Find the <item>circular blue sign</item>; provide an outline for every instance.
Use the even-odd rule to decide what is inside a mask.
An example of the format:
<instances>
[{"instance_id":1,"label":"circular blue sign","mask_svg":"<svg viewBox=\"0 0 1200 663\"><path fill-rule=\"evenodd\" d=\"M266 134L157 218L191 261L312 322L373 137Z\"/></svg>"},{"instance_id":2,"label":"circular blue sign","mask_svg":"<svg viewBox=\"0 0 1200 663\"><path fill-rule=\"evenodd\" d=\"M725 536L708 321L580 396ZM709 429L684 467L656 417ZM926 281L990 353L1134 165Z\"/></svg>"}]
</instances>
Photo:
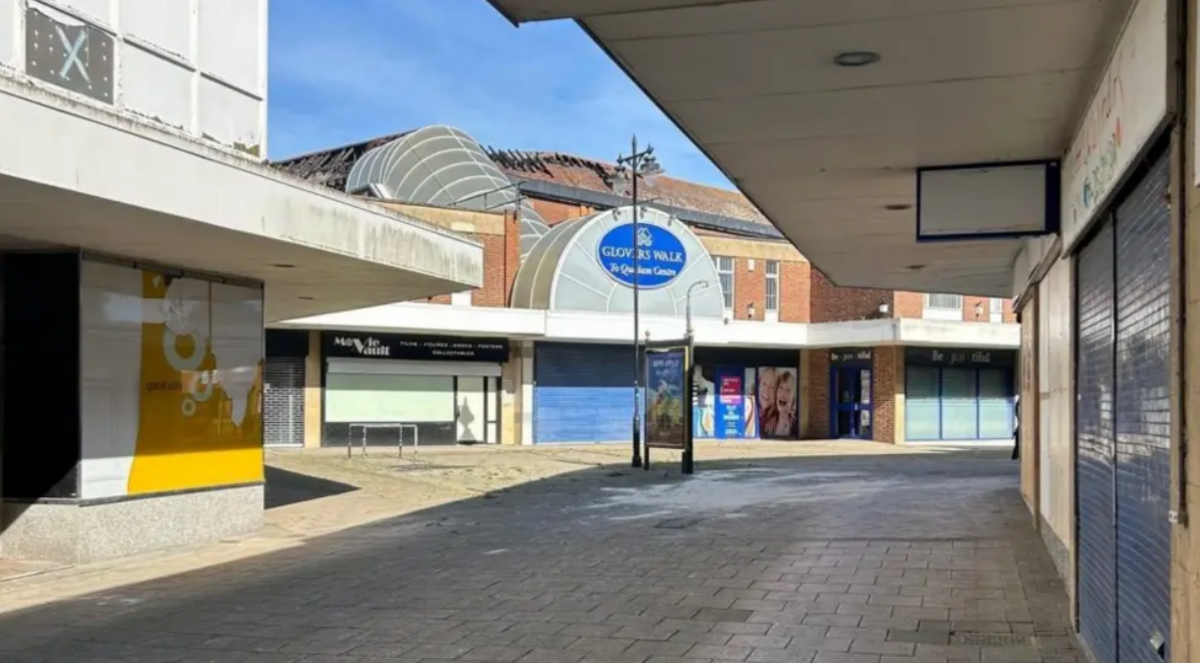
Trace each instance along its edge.
<instances>
[{"instance_id":1,"label":"circular blue sign","mask_svg":"<svg viewBox=\"0 0 1200 663\"><path fill-rule=\"evenodd\" d=\"M614 281L631 287L635 285L634 260L634 249L638 251L638 271L635 284L640 288L658 288L669 284L683 272L687 261L686 251L681 240L663 227L646 223L638 224L638 234L635 248L633 224L629 223L614 227L602 236L597 246L599 264Z\"/></svg>"}]
</instances>

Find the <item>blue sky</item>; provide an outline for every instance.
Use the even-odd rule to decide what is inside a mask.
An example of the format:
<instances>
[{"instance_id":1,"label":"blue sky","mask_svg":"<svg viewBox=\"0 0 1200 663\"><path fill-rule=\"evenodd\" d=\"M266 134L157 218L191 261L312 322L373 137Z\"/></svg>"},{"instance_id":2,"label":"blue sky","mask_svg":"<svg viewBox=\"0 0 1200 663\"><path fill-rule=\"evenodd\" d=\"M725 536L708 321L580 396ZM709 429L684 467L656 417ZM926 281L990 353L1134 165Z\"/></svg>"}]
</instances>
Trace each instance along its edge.
<instances>
[{"instance_id":1,"label":"blue sky","mask_svg":"<svg viewBox=\"0 0 1200 663\"><path fill-rule=\"evenodd\" d=\"M572 22L558 22L513 28L483 0L281 0L270 3L269 152L273 160L431 124L449 124L467 131L483 144L510 149L563 151L606 161L627 150L631 133L651 142L668 174L683 179L728 186L724 177Z\"/></svg>"}]
</instances>

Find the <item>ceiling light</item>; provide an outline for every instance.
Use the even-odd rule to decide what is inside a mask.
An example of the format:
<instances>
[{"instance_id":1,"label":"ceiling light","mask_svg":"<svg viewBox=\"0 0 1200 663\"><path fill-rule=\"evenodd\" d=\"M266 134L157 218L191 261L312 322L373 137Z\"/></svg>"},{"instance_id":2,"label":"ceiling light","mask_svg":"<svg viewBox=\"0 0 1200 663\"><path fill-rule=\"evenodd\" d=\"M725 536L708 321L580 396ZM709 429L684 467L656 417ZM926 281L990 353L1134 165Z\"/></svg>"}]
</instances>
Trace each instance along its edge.
<instances>
[{"instance_id":1,"label":"ceiling light","mask_svg":"<svg viewBox=\"0 0 1200 663\"><path fill-rule=\"evenodd\" d=\"M295 264L285 263L275 263L270 266L281 269L291 269L295 268Z\"/></svg>"},{"instance_id":2,"label":"ceiling light","mask_svg":"<svg viewBox=\"0 0 1200 663\"><path fill-rule=\"evenodd\" d=\"M298 296L298 300L310 301L314 300L314 298L310 296Z\"/></svg>"},{"instance_id":3,"label":"ceiling light","mask_svg":"<svg viewBox=\"0 0 1200 663\"><path fill-rule=\"evenodd\" d=\"M927 266L923 264L913 264L915 265L910 265L903 268L909 271L919 271L924 269Z\"/></svg>"},{"instance_id":4,"label":"ceiling light","mask_svg":"<svg viewBox=\"0 0 1200 663\"><path fill-rule=\"evenodd\" d=\"M903 211L911 209L913 206L910 204L889 204L884 206L884 209L891 211Z\"/></svg>"},{"instance_id":5,"label":"ceiling light","mask_svg":"<svg viewBox=\"0 0 1200 663\"><path fill-rule=\"evenodd\" d=\"M879 53L868 51L846 51L835 56L834 63L842 67L859 67L874 64L880 61L881 57Z\"/></svg>"}]
</instances>

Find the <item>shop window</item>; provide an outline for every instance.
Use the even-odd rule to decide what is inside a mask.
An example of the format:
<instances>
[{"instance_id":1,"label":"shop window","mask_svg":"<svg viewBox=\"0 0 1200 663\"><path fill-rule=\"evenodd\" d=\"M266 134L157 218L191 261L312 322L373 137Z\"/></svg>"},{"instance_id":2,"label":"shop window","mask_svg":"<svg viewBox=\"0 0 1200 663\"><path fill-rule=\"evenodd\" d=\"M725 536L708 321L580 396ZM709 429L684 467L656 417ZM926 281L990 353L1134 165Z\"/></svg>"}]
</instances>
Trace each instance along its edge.
<instances>
[{"instance_id":1,"label":"shop window","mask_svg":"<svg viewBox=\"0 0 1200 663\"><path fill-rule=\"evenodd\" d=\"M768 260L765 264L765 304L766 320L770 322L777 322L779 318L779 295L780 291L779 270L779 262L774 260Z\"/></svg>"},{"instance_id":2,"label":"shop window","mask_svg":"<svg viewBox=\"0 0 1200 663\"><path fill-rule=\"evenodd\" d=\"M734 304L734 258L726 256L713 256L714 263L717 271L724 298L724 306L727 316L731 316Z\"/></svg>"},{"instance_id":3,"label":"shop window","mask_svg":"<svg viewBox=\"0 0 1200 663\"><path fill-rule=\"evenodd\" d=\"M963 317L963 295L932 293L925 296L923 317L927 319L946 320L954 320L961 321Z\"/></svg>"}]
</instances>

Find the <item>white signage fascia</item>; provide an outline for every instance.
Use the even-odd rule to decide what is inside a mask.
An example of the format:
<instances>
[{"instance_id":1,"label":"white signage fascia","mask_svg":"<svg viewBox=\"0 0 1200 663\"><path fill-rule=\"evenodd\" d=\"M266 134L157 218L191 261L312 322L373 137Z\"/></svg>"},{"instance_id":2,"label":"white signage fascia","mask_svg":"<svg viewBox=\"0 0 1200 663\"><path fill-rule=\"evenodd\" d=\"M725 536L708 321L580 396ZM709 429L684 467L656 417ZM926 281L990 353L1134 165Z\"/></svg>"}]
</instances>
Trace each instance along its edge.
<instances>
[{"instance_id":1,"label":"white signage fascia","mask_svg":"<svg viewBox=\"0 0 1200 663\"><path fill-rule=\"evenodd\" d=\"M1071 251L1082 238L1101 209L1108 203L1126 173L1163 126L1171 108L1169 44L1170 11L1168 0L1139 0L1132 10L1125 26L1063 162L1062 236L1064 253Z\"/></svg>"}]
</instances>

